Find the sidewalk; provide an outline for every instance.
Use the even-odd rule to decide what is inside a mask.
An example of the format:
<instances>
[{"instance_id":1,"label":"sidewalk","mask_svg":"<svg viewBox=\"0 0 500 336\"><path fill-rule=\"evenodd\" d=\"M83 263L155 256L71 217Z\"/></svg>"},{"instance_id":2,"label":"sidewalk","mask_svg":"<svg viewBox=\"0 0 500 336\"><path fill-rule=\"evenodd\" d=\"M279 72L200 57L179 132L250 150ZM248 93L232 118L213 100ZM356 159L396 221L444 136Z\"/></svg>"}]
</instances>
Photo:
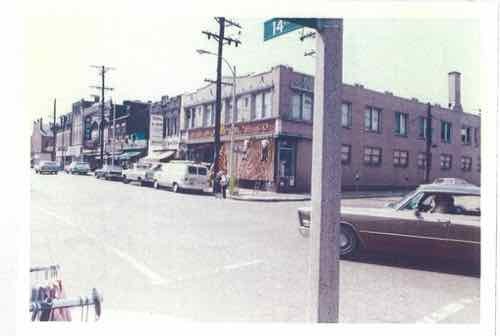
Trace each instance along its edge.
<instances>
[{"instance_id":1,"label":"sidewalk","mask_svg":"<svg viewBox=\"0 0 500 336\"><path fill-rule=\"evenodd\" d=\"M248 201L274 202L287 201L307 201L311 200L311 195L307 194L275 193L277 192L255 190L239 188L238 191L238 195L233 195L231 198L235 200ZM409 191L393 190L382 190L380 191L345 191L341 194L342 199L369 198L394 197L401 197Z\"/></svg>"}]
</instances>

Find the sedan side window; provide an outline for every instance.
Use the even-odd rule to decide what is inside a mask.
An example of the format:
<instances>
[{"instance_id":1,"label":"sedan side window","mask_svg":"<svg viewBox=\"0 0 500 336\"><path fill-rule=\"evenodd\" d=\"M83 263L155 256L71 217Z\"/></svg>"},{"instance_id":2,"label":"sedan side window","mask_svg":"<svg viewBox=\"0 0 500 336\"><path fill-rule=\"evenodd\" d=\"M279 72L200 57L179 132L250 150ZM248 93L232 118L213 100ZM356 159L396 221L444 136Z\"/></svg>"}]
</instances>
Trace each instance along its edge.
<instances>
[{"instance_id":1,"label":"sedan side window","mask_svg":"<svg viewBox=\"0 0 500 336\"><path fill-rule=\"evenodd\" d=\"M424 193L419 193L410 199L404 207L404 209L409 210L413 210L417 209L423 196L424 196Z\"/></svg>"}]
</instances>

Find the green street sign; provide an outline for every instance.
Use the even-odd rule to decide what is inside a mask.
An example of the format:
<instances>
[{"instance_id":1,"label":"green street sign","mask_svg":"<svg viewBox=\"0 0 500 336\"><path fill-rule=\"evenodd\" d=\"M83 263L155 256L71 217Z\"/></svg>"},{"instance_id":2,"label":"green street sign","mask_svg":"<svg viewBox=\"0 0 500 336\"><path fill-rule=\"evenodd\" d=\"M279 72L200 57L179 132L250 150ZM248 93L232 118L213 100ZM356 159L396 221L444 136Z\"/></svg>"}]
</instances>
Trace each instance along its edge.
<instances>
[{"instance_id":1,"label":"green street sign","mask_svg":"<svg viewBox=\"0 0 500 336\"><path fill-rule=\"evenodd\" d=\"M264 41L280 36L293 31L304 27L317 28L317 19L289 18L275 18L264 22Z\"/></svg>"}]
</instances>

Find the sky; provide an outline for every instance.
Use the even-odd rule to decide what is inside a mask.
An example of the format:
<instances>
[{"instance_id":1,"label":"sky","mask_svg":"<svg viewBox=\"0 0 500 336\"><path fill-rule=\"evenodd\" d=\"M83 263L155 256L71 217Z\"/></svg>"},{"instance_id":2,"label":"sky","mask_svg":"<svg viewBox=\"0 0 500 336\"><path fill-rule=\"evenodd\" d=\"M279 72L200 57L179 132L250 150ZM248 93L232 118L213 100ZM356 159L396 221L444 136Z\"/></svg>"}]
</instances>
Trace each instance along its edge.
<instances>
[{"instance_id":1,"label":"sky","mask_svg":"<svg viewBox=\"0 0 500 336\"><path fill-rule=\"evenodd\" d=\"M126 100L158 101L163 94L171 96L191 91L205 85L204 78L216 78L216 57L209 55L199 55L195 49L216 50L216 41L207 39L202 30L217 32L217 24L212 16L162 16L157 13L137 15L131 11L115 12L109 10L101 12L97 11L49 13L29 13L24 22L26 111L30 120L42 117L46 120L52 114L53 98L57 99L57 115L70 111L72 102L101 93L88 86L101 84L98 72L89 65L104 65L116 68L107 73L106 86L114 88L110 95L116 103ZM480 108L480 32L478 20L469 18L406 18L402 19L380 18L345 18L344 23L343 83L361 83L367 88L382 91L392 91L395 95L448 105L448 71L462 72L462 104L465 111L474 112ZM300 42L300 30L263 42L263 22L271 17L254 18L231 16L243 29L229 28L226 33L243 41L239 47L225 46L224 57L237 68L238 74L259 73L279 64L286 64L301 72L315 74L315 59L303 53L316 47L314 38ZM224 75L230 75L228 69L224 66Z\"/></svg>"}]
</instances>

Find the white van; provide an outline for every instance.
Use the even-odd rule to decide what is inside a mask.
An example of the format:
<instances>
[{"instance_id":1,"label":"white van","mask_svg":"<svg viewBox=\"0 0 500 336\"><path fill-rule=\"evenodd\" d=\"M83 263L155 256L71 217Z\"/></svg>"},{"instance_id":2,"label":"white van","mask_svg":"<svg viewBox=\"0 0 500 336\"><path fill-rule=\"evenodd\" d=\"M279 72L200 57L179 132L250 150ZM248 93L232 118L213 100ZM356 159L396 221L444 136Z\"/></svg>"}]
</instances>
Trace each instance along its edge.
<instances>
[{"instance_id":1,"label":"white van","mask_svg":"<svg viewBox=\"0 0 500 336\"><path fill-rule=\"evenodd\" d=\"M207 167L201 164L196 164L191 161L170 161L172 162L162 164L161 167L156 170L154 174L153 186L156 188L165 187L172 188L172 192L179 192L183 190L193 190L202 191L208 187L208 171Z\"/></svg>"}]
</instances>

